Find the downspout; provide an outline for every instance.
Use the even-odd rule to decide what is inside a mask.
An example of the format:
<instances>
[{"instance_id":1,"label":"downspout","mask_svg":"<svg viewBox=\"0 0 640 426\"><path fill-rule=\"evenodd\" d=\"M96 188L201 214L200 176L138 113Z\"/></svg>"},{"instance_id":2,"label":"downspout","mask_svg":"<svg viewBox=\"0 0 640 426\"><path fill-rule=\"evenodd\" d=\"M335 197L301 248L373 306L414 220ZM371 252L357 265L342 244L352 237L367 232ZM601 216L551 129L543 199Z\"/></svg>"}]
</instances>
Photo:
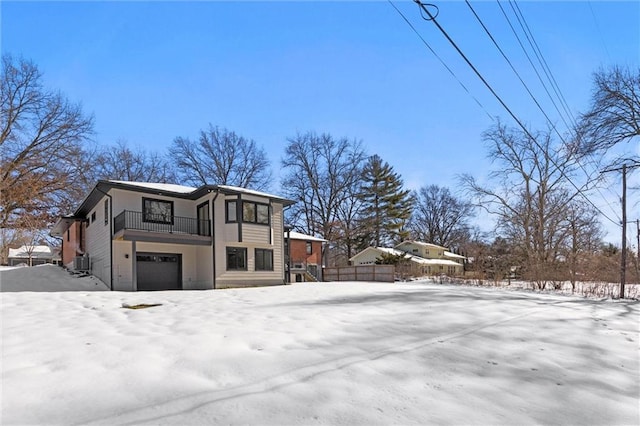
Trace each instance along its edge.
<instances>
[{"instance_id":1,"label":"downspout","mask_svg":"<svg viewBox=\"0 0 640 426\"><path fill-rule=\"evenodd\" d=\"M215 226L215 202L219 195L219 190L216 190L216 195L212 200L210 204L211 214L211 223L210 230L212 241L212 255L213 289L216 289L216 268L215 231L214 232Z\"/></svg>"},{"instance_id":2,"label":"downspout","mask_svg":"<svg viewBox=\"0 0 640 426\"><path fill-rule=\"evenodd\" d=\"M285 242L287 250L286 251L287 255L286 264L285 263L286 270L284 271L285 275L285 282L291 284L291 254L290 237L291 227L289 227L286 232L286 240ZM282 215L283 231L285 227L285 210L291 206L284 206Z\"/></svg>"},{"instance_id":3,"label":"downspout","mask_svg":"<svg viewBox=\"0 0 640 426\"><path fill-rule=\"evenodd\" d=\"M109 225L110 237L109 241L110 253L110 291L113 291L113 278L114 274L113 255L113 203L112 196L98 188L96 184L96 190L102 193L109 198Z\"/></svg>"}]
</instances>

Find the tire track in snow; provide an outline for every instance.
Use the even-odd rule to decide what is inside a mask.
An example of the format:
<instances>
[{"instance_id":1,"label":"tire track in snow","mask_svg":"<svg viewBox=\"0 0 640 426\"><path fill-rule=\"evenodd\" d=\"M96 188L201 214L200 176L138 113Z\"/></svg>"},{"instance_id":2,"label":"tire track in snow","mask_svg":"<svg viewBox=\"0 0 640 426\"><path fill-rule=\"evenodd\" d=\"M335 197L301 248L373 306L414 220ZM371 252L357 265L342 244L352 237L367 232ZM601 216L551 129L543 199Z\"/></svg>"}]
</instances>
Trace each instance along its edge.
<instances>
[{"instance_id":1,"label":"tire track in snow","mask_svg":"<svg viewBox=\"0 0 640 426\"><path fill-rule=\"evenodd\" d=\"M389 348L384 348L364 354L346 356L321 362L263 378L254 383L238 385L223 389L202 392L183 396L164 402L155 403L148 406L134 409L126 412L80 423L85 425L114 424L126 425L157 424L160 420L164 423L171 423L170 418L174 416L182 416L190 412L195 412L204 407L218 403L274 391L303 382L307 382L319 376L347 368L354 365L421 349L432 345L449 341L475 333L484 329L530 316L546 309L546 307L536 307L520 314L499 320L489 321L457 331L428 339Z\"/></svg>"}]
</instances>

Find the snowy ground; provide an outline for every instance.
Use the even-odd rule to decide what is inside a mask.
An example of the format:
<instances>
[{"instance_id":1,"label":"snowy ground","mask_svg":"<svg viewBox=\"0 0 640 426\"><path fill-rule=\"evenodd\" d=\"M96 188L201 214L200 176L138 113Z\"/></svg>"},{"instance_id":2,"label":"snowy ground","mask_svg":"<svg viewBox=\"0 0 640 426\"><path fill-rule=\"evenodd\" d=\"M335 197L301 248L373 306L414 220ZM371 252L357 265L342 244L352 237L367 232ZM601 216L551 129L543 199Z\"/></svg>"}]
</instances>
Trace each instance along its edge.
<instances>
[{"instance_id":1,"label":"snowy ground","mask_svg":"<svg viewBox=\"0 0 640 426\"><path fill-rule=\"evenodd\" d=\"M1 292L2 312L2 415L0 424L174 424L179 425L240 424L290 425L491 424L636 425L640 423L640 303L628 301L602 301L500 289L439 285L417 282L405 284L315 283L276 287L209 291L158 292ZM135 310L122 307L141 303L162 305ZM0 271L0 286L7 282L10 271ZM51 286L34 278L31 287Z\"/></svg>"}]
</instances>

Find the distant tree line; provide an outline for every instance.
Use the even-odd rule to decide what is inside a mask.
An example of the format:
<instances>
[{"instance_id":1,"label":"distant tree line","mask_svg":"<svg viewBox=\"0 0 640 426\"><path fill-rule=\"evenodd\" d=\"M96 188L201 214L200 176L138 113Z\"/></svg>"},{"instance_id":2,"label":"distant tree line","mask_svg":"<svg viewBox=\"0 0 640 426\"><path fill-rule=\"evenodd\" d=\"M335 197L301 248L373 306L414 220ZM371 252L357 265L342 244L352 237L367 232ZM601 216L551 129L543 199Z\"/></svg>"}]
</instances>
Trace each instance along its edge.
<instances>
[{"instance_id":1,"label":"distant tree line","mask_svg":"<svg viewBox=\"0 0 640 426\"><path fill-rule=\"evenodd\" d=\"M345 265L354 254L369 246L392 246L408 238L437 244L468 256L472 261L467 268L481 277L499 279L517 276L536 282L541 288L558 280L606 279L616 265L608 260L620 255L613 246L603 245L598 213L586 199L601 177L597 174L582 178L583 159L636 139L640 132L640 72L617 67L594 74L594 94L590 110L582 115L572 138L556 141L550 128L543 131L513 129L500 122L482 134L495 165L488 181L480 183L471 175L459 176L462 192L454 193L448 188L430 184L413 191L405 188L402 177L381 156L367 152L362 141L312 131L289 136L281 162L282 176L279 189L274 184L267 154L258 142L223 127L208 124L195 139L176 135L165 153L143 149L120 139L112 145L98 145L94 139L93 118L60 93L43 86L41 73L33 62L5 54L2 58L0 137L0 248L0 262L5 261L7 248L24 242L37 243L46 238L46 231L59 215L72 212L98 179L148 181L191 185L222 184L274 191L297 202L287 210L287 221L299 231L329 240L330 264ZM495 231L483 235L472 222L483 210L496 219Z\"/></svg>"}]
</instances>

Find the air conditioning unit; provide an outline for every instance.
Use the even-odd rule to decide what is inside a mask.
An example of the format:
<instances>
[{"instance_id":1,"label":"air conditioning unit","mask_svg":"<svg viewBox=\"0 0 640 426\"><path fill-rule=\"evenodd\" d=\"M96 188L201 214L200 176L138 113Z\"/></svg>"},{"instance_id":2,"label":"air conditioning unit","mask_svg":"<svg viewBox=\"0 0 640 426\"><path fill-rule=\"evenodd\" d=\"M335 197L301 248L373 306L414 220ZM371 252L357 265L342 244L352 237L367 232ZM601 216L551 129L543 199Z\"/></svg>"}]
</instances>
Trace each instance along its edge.
<instances>
[{"instance_id":1,"label":"air conditioning unit","mask_svg":"<svg viewBox=\"0 0 640 426\"><path fill-rule=\"evenodd\" d=\"M90 271L90 258L87 256L77 256L79 257L74 257L74 270L81 271Z\"/></svg>"}]
</instances>

